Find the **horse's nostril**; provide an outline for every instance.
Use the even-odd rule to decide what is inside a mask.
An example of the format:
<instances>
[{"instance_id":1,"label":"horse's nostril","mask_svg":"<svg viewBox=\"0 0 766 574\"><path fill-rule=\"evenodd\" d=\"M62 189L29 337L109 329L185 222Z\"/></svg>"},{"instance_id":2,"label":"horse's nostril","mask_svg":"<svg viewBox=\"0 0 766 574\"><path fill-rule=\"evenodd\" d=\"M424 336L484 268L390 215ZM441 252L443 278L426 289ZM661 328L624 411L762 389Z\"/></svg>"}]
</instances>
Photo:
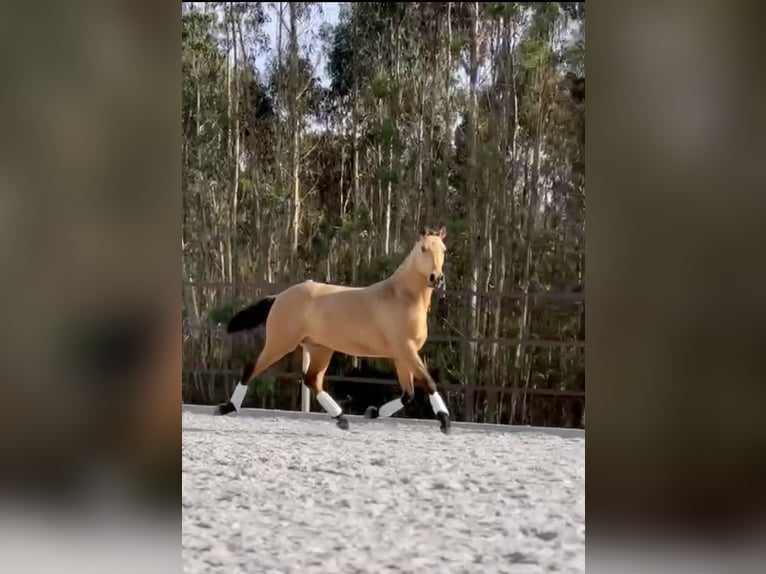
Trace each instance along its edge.
<instances>
[{"instance_id":1,"label":"horse's nostril","mask_svg":"<svg viewBox=\"0 0 766 574\"><path fill-rule=\"evenodd\" d=\"M435 283L436 279L435 275L433 273L429 275L429 280L431 283Z\"/></svg>"}]
</instances>

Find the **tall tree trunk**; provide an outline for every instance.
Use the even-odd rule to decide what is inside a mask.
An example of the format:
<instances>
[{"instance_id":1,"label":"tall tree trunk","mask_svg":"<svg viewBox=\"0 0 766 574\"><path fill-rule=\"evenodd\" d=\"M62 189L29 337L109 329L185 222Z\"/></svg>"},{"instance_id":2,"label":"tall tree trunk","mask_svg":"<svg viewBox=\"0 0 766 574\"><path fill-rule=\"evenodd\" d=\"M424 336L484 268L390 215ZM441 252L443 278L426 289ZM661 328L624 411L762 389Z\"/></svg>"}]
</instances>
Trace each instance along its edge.
<instances>
[{"instance_id":1,"label":"tall tree trunk","mask_svg":"<svg viewBox=\"0 0 766 574\"><path fill-rule=\"evenodd\" d=\"M359 13L354 9L352 28L352 42L353 48L352 55L352 138L353 150L353 206L351 212L351 219L352 225L350 237L351 247L351 283L356 287L358 279L359 235L357 226L358 214L361 199L359 163L360 159L359 140L359 67L358 56L360 46L359 42L358 25ZM352 363L355 369L358 365L358 359L354 357Z\"/></svg>"},{"instance_id":2,"label":"tall tree trunk","mask_svg":"<svg viewBox=\"0 0 766 574\"><path fill-rule=\"evenodd\" d=\"M468 185L469 227L470 279L469 283L472 293L469 299L469 312L467 316L468 323L466 331L472 340L467 346L466 361L466 373L476 385L477 380L476 363L477 346L475 339L478 335L477 331L478 305L479 265L477 243L477 197L478 193L477 182L478 107L477 86L478 60L478 15L479 7L478 2L472 3L470 34L470 89L469 112L469 132ZM473 420L474 400L473 392L469 390L466 394L466 416L468 420Z\"/></svg>"},{"instance_id":3,"label":"tall tree trunk","mask_svg":"<svg viewBox=\"0 0 766 574\"><path fill-rule=\"evenodd\" d=\"M529 293L530 269L530 262L533 256L533 241L536 235L536 221L539 204L540 176L540 165L544 132L546 111L545 100L545 91L546 85L545 70L541 62L538 69L537 78L538 92L536 132L529 200L529 209L527 219L527 230L526 239L528 247L527 254L527 264L525 268L525 292ZM527 420L527 391L531 375L531 356L525 357L524 390L522 408L522 423ZM523 337L529 336L530 319L527 312L523 326ZM528 297L525 306L525 311L529 310ZM523 348L521 352L522 356L527 349Z\"/></svg>"},{"instance_id":4,"label":"tall tree trunk","mask_svg":"<svg viewBox=\"0 0 766 574\"><path fill-rule=\"evenodd\" d=\"M232 67L230 59L231 53L231 42L230 38L231 26L231 22L233 18L231 3L227 3L228 7L224 9L224 19L226 30L226 72L227 114L228 128L226 131L226 147L227 159L230 165L232 165L232 109L233 105L232 96ZM224 249L225 256L222 261L223 272L222 275L224 282L231 281L231 261L232 205L230 202L227 210L225 209L224 213L228 212L228 220L226 223L227 232L222 241L222 249Z\"/></svg>"},{"instance_id":5,"label":"tall tree trunk","mask_svg":"<svg viewBox=\"0 0 766 574\"><path fill-rule=\"evenodd\" d=\"M447 2L447 18L446 63L444 73L444 101L443 110L444 134L442 152L442 169L441 188L437 200L437 208L439 213L446 213L446 207L448 198L451 148L452 138L450 100L450 91L452 79L452 53L451 2Z\"/></svg>"},{"instance_id":6,"label":"tall tree trunk","mask_svg":"<svg viewBox=\"0 0 766 574\"><path fill-rule=\"evenodd\" d=\"M437 222L430 222L431 212L430 204L431 202L429 190L424 188L424 170L423 166L424 160L424 125L425 103L425 85L422 85L421 90L419 105L418 134L418 150L417 173L417 183L419 206L425 198L425 221L435 225ZM418 219L420 219L421 211L420 206L416 212Z\"/></svg>"},{"instance_id":7,"label":"tall tree trunk","mask_svg":"<svg viewBox=\"0 0 766 574\"><path fill-rule=\"evenodd\" d=\"M289 5L290 29L290 82L288 100L292 146L291 153L292 201L293 212L292 217L292 237L291 254L293 273L297 273L298 257L298 248L300 232L301 212L300 183L300 123L298 105L299 91L298 78L299 62L298 58L297 23L297 5L292 1Z\"/></svg>"},{"instance_id":8,"label":"tall tree trunk","mask_svg":"<svg viewBox=\"0 0 766 574\"><path fill-rule=\"evenodd\" d=\"M192 284L190 276L187 269L185 250L186 246L182 236L182 281L185 283L183 292L184 294L184 301L186 306L191 328L191 333L194 338L198 338L201 332L201 325L199 307L195 290L195 286Z\"/></svg>"},{"instance_id":9,"label":"tall tree trunk","mask_svg":"<svg viewBox=\"0 0 766 574\"><path fill-rule=\"evenodd\" d=\"M525 262L522 283L525 296L523 309L519 322L519 338L523 340L528 337L529 329L529 300L530 282L533 253L534 228L538 204L539 182L539 165L542 145L543 107L543 100L542 87L540 80L540 73L538 73L538 81L539 97L537 114L535 145L533 150L532 171L529 181L529 187L526 220L526 231L525 235L526 249ZM516 348L514 367L514 386L518 386L522 376L525 380L525 392L528 380L521 371L526 366L525 359L526 347L520 343ZM523 421L526 415L526 391L523 395L523 407L521 416Z\"/></svg>"},{"instance_id":10,"label":"tall tree trunk","mask_svg":"<svg viewBox=\"0 0 766 574\"><path fill-rule=\"evenodd\" d=\"M499 183L497 190L499 209L498 220L503 223L496 225L496 242L499 259L495 275L495 290L497 297L494 301L494 313L492 324L492 338L499 339L503 316L503 300L501 296L504 290L507 271L507 261L512 259L512 235L507 228L513 226L513 196L515 184L514 174L515 150L515 127L511 119L511 104L515 94L513 88L513 69L512 62L514 46L512 37L513 23L513 16L509 15L508 19L503 19L499 32L500 37L497 64L499 85L495 85L502 99L500 117L497 123L498 145L503 152L500 164L500 172L496 178ZM498 345L495 341L491 349L491 359L493 380L501 386L505 386L507 377ZM489 402L495 404L499 407L495 415L498 420L503 420L503 392L498 395L489 392ZM510 154L510 167L507 163Z\"/></svg>"},{"instance_id":11,"label":"tall tree trunk","mask_svg":"<svg viewBox=\"0 0 766 574\"><path fill-rule=\"evenodd\" d=\"M377 180L377 194L379 199L380 213L383 219L384 238L383 249L383 253L388 257L390 249L391 223L391 192L390 181L386 188L386 193L385 198L383 192L383 183L382 179L384 172L383 168L384 164L383 149L381 138L384 132L384 122L385 120L382 100L378 100L378 118L380 133L378 138L376 150L377 156L377 169L378 173Z\"/></svg>"},{"instance_id":12,"label":"tall tree trunk","mask_svg":"<svg viewBox=\"0 0 766 574\"><path fill-rule=\"evenodd\" d=\"M346 152L346 148L345 143L341 143L341 153L340 170L339 193L339 212L340 220L342 221L345 214L344 193L344 178L345 172Z\"/></svg>"},{"instance_id":13,"label":"tall tree trunk","mask_svg":"<svg viewBox=\"0 0 766 574\"><path fill-rule=\"evenodd\" d=\"M235 261L236 255L232 248L232 243L236 240L238 215L238 198L240 162L240 134L239 111L239 99L240 89L238 67L238 54L236 37L235 16L232 10L232 19L231 23L232 31L232 40L234 60L233 67L234 82L233 97L233 135L232 172L231 206L229 226L229 232L227 240L228 260L228 271L229 279L233 284L233 295L237 297L237 278L238 270Z\"/></svg>"},{"instance_id":14,"label":"tall tree trunk","mask_svg":"<svg viewBox=\"0 0 766 574\"><path fill-rule=\"evenodd\" d=\"M500 260L497 267L495 292L498 296L496 300L493 321L492 336L496 341L500 336L500 329L502 322L502 299L500 296L504 291L505 287L506 265L506 251L501 246L500 250ZM492 346L492 351L493 379L496 384L504 385L505 377L498 358L499 345L495 341ZM499 240L497 245L502 245ZM503 235L500 231L498 235ZM502 413L498 413L499 418Z\"/></svg>"},{"instance_id":15,"label":"tall tree trunk","mask_svg":"<svg viewBox=\"0 0 766 574\"><path fill-rule=\"evenodd\" d=\"M276 103L281 108L284 99L283 64L283 47L284 7L280 1L277 5L277 19L278 23L277 34L277 94ZM284 130L282 122L278 121L274 125L276 142L275 142L276 192L279 197L284 197L285 193L284 184L284 168L283 145ZM269 252L272 252L275 247L271 241L269 244ZM277 252L277 256L281 261L281 253ZM270 262L269 269L270 276L272 272ZM281 241L277 241L277 246L281 246ZM289 225L281 229L289 228Z\"/></svg>"}]
</instances>

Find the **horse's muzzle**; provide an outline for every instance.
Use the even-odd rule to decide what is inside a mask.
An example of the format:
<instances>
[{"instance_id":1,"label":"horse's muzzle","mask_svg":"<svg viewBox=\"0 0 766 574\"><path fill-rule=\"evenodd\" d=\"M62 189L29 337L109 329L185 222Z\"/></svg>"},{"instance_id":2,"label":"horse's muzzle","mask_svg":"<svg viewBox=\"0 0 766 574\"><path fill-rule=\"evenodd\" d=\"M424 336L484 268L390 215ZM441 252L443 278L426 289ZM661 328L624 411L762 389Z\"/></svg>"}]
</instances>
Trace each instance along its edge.
<instances>
[{"instance_id":1,"label":"horse's muzzle","mask_svg":"<svg viewBox=\"0 0 766 574\"><path fill-rule=\"evenodd\" d=\"M437 289L441 289L444 285L444 275L442 274L438 276L432 273L429 277L429 283L432 288Z\"/></svg>"}]
</instances>

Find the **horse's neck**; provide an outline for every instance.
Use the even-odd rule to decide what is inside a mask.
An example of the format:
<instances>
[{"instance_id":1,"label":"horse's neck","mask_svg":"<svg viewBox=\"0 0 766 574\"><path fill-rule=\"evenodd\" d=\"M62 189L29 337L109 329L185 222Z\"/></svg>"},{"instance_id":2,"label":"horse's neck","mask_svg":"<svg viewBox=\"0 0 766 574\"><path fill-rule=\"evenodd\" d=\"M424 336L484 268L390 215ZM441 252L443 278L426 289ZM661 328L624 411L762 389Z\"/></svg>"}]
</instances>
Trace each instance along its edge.
<instances>
[{"instance_id":1,"label":"horse's neck","mask_svg":"<svg viewBox=\"0 0 766 574\"><path fill-rule=\"evenodd\" d=\"M425 277L416 269L411 255L409 255L392 276L390 279L425 305L427 310L430 306L431 297L433 290L428 284Z\"/></svg>"}]
</instances>

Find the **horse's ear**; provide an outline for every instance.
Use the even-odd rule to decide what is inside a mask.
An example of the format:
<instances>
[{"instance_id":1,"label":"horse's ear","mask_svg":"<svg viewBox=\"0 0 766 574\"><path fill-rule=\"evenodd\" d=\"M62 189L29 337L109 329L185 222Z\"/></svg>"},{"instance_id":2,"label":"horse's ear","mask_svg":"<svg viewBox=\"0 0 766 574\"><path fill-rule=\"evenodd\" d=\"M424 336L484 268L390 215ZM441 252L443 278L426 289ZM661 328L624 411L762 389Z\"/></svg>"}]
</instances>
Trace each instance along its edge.
<instances>
[{"instance_id":1,"label":"horse's ear","mask_svg":"<svg viewBox=\"0 0 766 574\"><path fill-rule=\"evenodd\" d=\"M442 239L446 238L447 234L447 231L445 227L443 226L442 226L439 231L438 234L441 239Z\"/></svg>"},{"instance_id":2,"label":"horse's ear","mask_svg":"<svg viewBox=\"0 0 766 574\"><path fill-rule=\"evenodd\" d=\"M421 238L426 237L428 234L428 228L424 227L421 227L420 232L420 234Z\"/></svg>"}]
</instances>

